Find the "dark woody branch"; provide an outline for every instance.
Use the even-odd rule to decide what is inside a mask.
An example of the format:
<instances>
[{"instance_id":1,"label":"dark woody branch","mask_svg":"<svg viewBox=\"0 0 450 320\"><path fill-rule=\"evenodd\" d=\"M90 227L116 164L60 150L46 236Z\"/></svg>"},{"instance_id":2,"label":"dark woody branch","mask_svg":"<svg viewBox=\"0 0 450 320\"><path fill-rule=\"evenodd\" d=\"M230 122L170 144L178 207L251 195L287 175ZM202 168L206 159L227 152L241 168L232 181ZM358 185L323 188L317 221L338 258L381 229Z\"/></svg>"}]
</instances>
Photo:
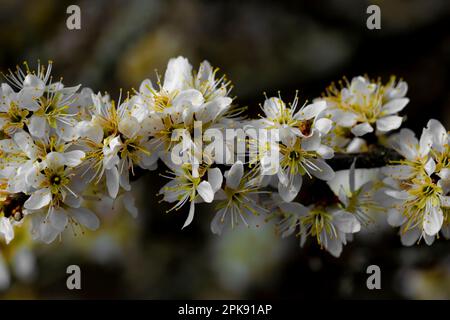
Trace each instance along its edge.
<instances>
[{"instance_id":1,"label":"dark woody branch","mask_svg":"<svg viewBox=\"0 0 450 320\"><path fill-rule=\"evenodd\" d=\"M394 150L385 147L372 145L367 152L362 153L352 154L336 153L334 157L326 162L336 171L349 169L353 162L355 158L357 159L356 164L356 168L377 168L382 167L388 165L392 161L394 161L402 159L401 155Z\"/></svg>"}]
</instances>

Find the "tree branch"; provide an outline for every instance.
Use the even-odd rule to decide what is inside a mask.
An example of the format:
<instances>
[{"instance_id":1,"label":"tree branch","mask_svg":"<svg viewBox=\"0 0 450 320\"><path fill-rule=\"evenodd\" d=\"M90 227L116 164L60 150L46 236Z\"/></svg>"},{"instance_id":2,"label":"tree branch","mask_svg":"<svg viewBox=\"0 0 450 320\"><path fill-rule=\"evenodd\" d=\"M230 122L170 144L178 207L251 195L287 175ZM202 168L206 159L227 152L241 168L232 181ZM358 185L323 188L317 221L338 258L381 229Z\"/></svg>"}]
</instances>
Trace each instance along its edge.
<instances>
[{"instance_id":1,"label":"tree branch","mask_svg":"<svg viewBox=\"0 0 450 320\"><path fill-rule=\"evenodd\" d=\"M361 153L355 154L349 154L339 153L335 154L334 158L327 160L327 163L336 171L349 169L355 158L357 159L356 164L356 168L377 168L382 167L388 165L392 161L398 160L402 159L401 155L394 150L380 146L370 146L368 152Z\"/></svg>"}]
</instances>

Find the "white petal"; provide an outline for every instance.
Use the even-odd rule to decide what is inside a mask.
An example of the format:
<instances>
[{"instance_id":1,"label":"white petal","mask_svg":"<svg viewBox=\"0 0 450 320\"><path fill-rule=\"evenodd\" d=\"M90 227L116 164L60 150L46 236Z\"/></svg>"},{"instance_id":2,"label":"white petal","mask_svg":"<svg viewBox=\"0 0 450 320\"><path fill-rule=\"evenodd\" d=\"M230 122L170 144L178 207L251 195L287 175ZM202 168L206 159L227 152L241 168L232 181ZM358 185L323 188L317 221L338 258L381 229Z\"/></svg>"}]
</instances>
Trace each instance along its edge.
<instances>
[{"instance_id":1,"label":"white petal","mask_svg":"<svg viewBox=\"0 0 450 320\"><path fill-rule=\"evenodd\" d=\"M20 131L15 134L13 138L18 147L26 154L29 159L34 160L36 159L37 153L37 148L32 138L29 134L24 131Z\"/></svg>"},{"instance_id":2,"label":"white petal","mask_svg":"<svg viewBox=\"0 0 450 320\"><path fill-rule=\"evenodd\" d=\"M35 210L40 209L44 207L49 204L52 198L51 191L47 188L43 188L45 189L40 189L31 194L30 198L24 203L24 207L27 209L31 210Z\"/></svg>"},{"instance_id":3,"label":"white petal","mask_svg":"<svg viewBox=\"0 0 450 320\"><path fill-rule=\"evenodd\" d=\"M326 102L324 101L318 101L308 105L301 109L295 114L294 118L298 120L307 120L311 119L315 117L327 108Z\"/></svg>"},{"instance_id":4,"label":"white petal","mask_svg":"<svg viewBox=\"0 0 450 320\"><path fill-rule=\"evenodd\" d=\"M410 195L408 192L401 190L395 190L389 189L385 191L386 194L391 197L400 200L406 200L410 199L411 196Z\"/></svg>"},{"instance_id":5,"label":"white petal","mask_svg":"<svg viewBox=\"0 0 450 320\"><path fill-rule=\"evenodd\" d=\"M243 176L244 171L243 164L241 161L236 161L238 162L234 163L230 170L227 172L226 177L226 184L229 188L233 189L237 189Z\"/></svg>"},{"instance_id":6,"label":"white petal","mask_svg":"<svg viewBox=\"0 0 450 320\"><path fill-rule=\"evenodd\" d=\"M354 215L345 211L342 210L337 212L333 215L333 221L337 228L343 232L346 233L355 233L360 231L361 227L360 223L359 222Z\"/></svg>"},{"instance_id":7,"label":"white petal","mask_svg":"<svg viewBox=\"0 0 450 320\"><path fill-rule=\"evenodd\" d=\"M212 188L210 183L206 181L203 181L198 185L197 190L198 193L205 202L210 203L214 200L214 192Z\"/></svg>"},{"instance_id":8,"label":"white petal","mask_svg":"<svg viewBox=\"0 0 450 320\"><path fill-rule=\"evenodd\" d=\"M401 126L403 119L402 117L398 116L388 116L381 118L376 121L377 129L377 130L382 132L386 132L397 129Z\"/></svg>"},{"instance_id":9,"label":"white petal","mask_svg":"<svg viewBox=\"0 0 450 320\"><path fill-rule=\"evenodd\" d=\"M351 129L351 131L356 137L362 136L368 133L373 132L373 128L370 124L365 122L357 125Z\"/></svg>"},{"instance_id":10,"label":"white petal","mask_svg":"<svg viewBox=\"0 0 450 320\"><path fill-rule=\"evenodd\" d=\"M92 231L97 230L100 224L100 222L97 216L90 210L86 208L78 208L76 209L70 209L70 215L74 217L76 221L87 228Z\"/></svg>"},{"instance_id":11,"label":"white petal","mask_svg":"<svg viewBox=\"0 0 450 320\"><path fill-rule=\"evenodd\" d=\"M450 180L450 169L448 168L444 168L440 170L439 174L438 174L441 179L448 180Z\"/></svg>"},{"instance_id":12,"label":"white petal","mask_svg":"<svg viewBox=\"0 0 450 320\"><path fill-rule=\"evenodd\" d=\"M73 151L65 152L64 154L65 160L66 165L70 167L74 167L82 163L83 158L85 157L85 153L83 151L79 150L75 150Z\"/></svg>"},{"instance_id":13,"label":"white petal","mask_svg":"<svg viewBox=\"0 0 450 320\"><path fill-rule=\"evenodd\" d=\"M398 227L400 226L407 221L407 218L398 211L399 210L393 209L389 209L388 212L388 219L387 217L388 224L394 227Z\"/></svg>"},{"instance_id":14,"label":"white petal","mask_svg":"<svg viewBox=\"0 0 450 320\"><path fill-rule=\"evenodd\" d=\"M1 217L0 220L0 234L3 234L4 238L5 238L6 244L9 244L10 242L14 237L14 230L9 219L5 217Z\"/></svg>"},{"instance_id":15,"label":"white petal","mask_svg":"<svg viewBox=\"0 0 450 320\"><path fill-rule=\"evenodd\" d=\"M107 187L109 195L114 199L117 195L119 190L119 173L117 167L113 166L110 170L105 170Z\"/></svg>"},{"instance_id":16,"label":"white petal","mask_svg":"<svg viewBox=\"0 0 450 320\"><path fill-rule=\"evenodd\" d=\"M98 125L96 125L88 121L81 121L76 125L76 129L78 133L78 136L81 137L87 138L97 143L101 143L104 133L102 128Z\"/></svg>"},{"instance_id":17,"label":"white petal","mask_svg":"<svg viewBox=\"0 0 450 320\"><path fill-rule=\"evenodd\" d=\"M317 168L316 170L312 170L310 171L312 175L313 175L319 179L326 181L330 180L334 178L335 174L334 170L323 160L321 159L310 159L310 160Z\"/></svg>"},{"instance_id":18,"label":"white petal","mask_svg":"<svg viewBox=\"0 0 450 320\"><path fill-rule=\"evenodd\" d=\"M426 129L423 129L422 134L420 138L419 145L419 155L422 157L428 155L431 149L431 147L433 143L433 137L432 132Z\"/></svg>"},{"instance_id":19,"label":"white petal","mask_svg":"<svg viewBox=\"0 0 450 320\"><path fill-rule=\"evenodd\" d=\"M144 79L146 80L143 80L139 88L139 92L144 95L147 96L151 96L153 91L153 87L152 82L148 79Z\"/></svg>"},{"instance_id":20,"label":"white petal","mask_svg":"<svg viewBox=\"0 0 450 320\"><path fill-rule=\"evenodd\" d=\"M20 152L20 150L19 146L15 140L11 139L2 139L4 140L0 140L0 150L1 150L6 153L15 153Z\"/></svg>"},{"instance_id":21,"label":"white petal","mask_svg":"<svg viewBox=\"0 0 450 320\"><path fill-rule=\"evenodd\" d=\"M196 119L199 121L208 122L213 121L217 119L219 115L223 114L224 111L228 109L228 108L232 102L232 99L228 97L219 97L211 101L206 103L202 105L200 110L196 114Z\"/></svg>"},{"instance_id":22,"label":"white petal","mask_svg":"<svg viewBox=\"0 0 450 320\"><path fill-rule=\"evenodd\" d=\"M449 139L447 131L444 127L438 120L432 119L427 123L427 128L431 133L433 137L433 146L438 152L442 152L444 151Z\"/></svg>"},{"instance_id":23,"label":"white petal","mask_svg":"<svg viewBox=\"0 0 450 320\"><path fill-rule=\"evenodd\" d=\"M225 210L227 209L223 208L216 213L211 223L210 227L213 234L221 235L222 232L225 224L224 218L225 220L226 214L224 217Z\"/></svg>"},{"instance_id":24,"label":"white petal","mask_svg":"<svg viewBox=\"0 0 450 320\"><path fill-rule=\"evenodd\" d=\"M124 136L128 138L132 138L136 136L140 129L141 128L139 122L133 117L125 117L124 119L123 117L119 123L119 130ZM113 148L113 146L110 147Z\"/></svg>"},{"instance_id":25,"label":"white petal","mask_svg":"<svg viewBox=\"0 0 450 320\"><path fill-rule=\"evenodd\" d=\"M414 177L416 173L413 167L406 165L396 165L394 166L388 166L383 168L382 170L383 174L384 174L391 177L395 179L404 180L410 179L410 178Z\"/></svg>"},{"instance_id":26,"label":"white petal","mask_svg":"<svg viewBox=\"0 0 450 320\"><path fill-rule=\"evenodd\" d=\"M347 128L352 126L356 124L358 116L358 115L355 114L350 112L346 112L339 110L337 111L336 111L333 117L333 120L339 125Z\"/></svg>"},{"instance_id":27,"label":"white petal","mask_svg":"<svg viewBox=\"0 0 450 320\"><path fill-rule=\"evenodd\" d=\"M407 231L401 235L401 241L403 245L407 246L411 246L415 244L419 238L421 234L421 232L418 227Z\"/></svg>"},{"instance_id":28,"label":"white petal","mask_svg":"<svg viewBox=\"0 0 450 320\"><path fill-rule=\"evenodd\" d=\"M430 206L425 215L423 224L424 232L430 236L433 236L437 234L440 230L442 226L443 222L443 213L441 208L439 207Z\"/></svg>"},{"instance_id":29,"label":"white petal","mask_svg":"<svg viewBox=\"0 0 450 320\"><path fill-rule=\"evenodd\" d=\"M367 143L365 139L355 137L348 145L346 148L346 153L351 153L349 154L357 153L361 153L366 151L367 149Z\"/></svg>"},{"instance_id":30,"label":"white petal","mask_svg":"<svg viewBox=\"0 0 450 320\"><path fill-rule=\"evenodd\" d=\"M334 149L328 146L322 144L322 145L318 146L320 147L315 151L324 159L332 159L334 156Z\"/></svg>"},{"instance_id":31,"label":"white petal","mask_svg":"<svg viewBox=\"0 0 450 320\"><path fill-rule=\"evenodd\" d=\"M441 205L442 207L446 207L446 208L450 207L450 196L441 196Z\"/></svg>"},{"instance_id":32,"label":"white petal","mask_svg":"<svg viewBox=\"0 0 450 320\"><path fill-rule=\"evenodd\" d=\"M195 89L188 89L182 91L174 98L173 103L174 106L189 106L187 107L194 106L199 106L203 104L204 100L203 96L201 92Z\"/></svg>"},{"instance_id":33,"label":"white petal","mask_svg":"<svg viewBox=\"0 0 450 320\"><path fill-rule=\"evenodd\" d=\"M327 134L330 131L332 127L332 120L331 120L327 118L320 118L322 119L318 119L313 126L323 134Z\"/></svg>"},{"instance_id":34,"label":"white petal","mask_svg":"<svg viewBox=\"0 0 450 320\"><path fill-rule=\"evenodd\" d=\"M122 199L125 209L130 213L133 218L136 218L138 215L138 210L135 204L135 199L132 193L131 192L127 192L123 195Z\"/></svg>"},{"instance_id":35,"label":"white petal","mask_svg":"<svg viewBox=\"0 0 450 320\"><path fill-rule=\"evenodd\" d=\"M45 159L45 164L46 162L47 167L51 168L56 169L63 167L66 163L66 161L65 157L63 153L55 152L52 152L48 153Z\"/></svg>"},{"instance_id":36,"label":"white petal","mask_svg":"<svg viewBox=\"0 0 450 320\"><path fill-rule=\"evenodd\" d=\"M271 98L265 100L263 107L264 112L267 118L272 119L276 118L280 115L281 109L285 107L285 106L284 102L280 99L275 97L271 97Z\"/></svg>"},{"instance_id":37,"label":"white petal","mask_svg":"<svg viewBox=\"0 0 450 320\"><path fill-rule=\"evenodd\" d=\"M283 202L279 204L279 206L283 213L290 214L292 214L296 216L304 216L308 214L309 209L301 204L296 202Z\"/></svg>"},{"instance_id":38,"label":"white petal","mask_svg":"<svg viewBox=\"0 0 450 320\"><path fill-rule=\"evenodd\" d=\"M321 136L319 132L315 130L311 136L307 137L302 139L301 146L303 150L308 151L315 151L319 149L321 145Z\"/></svg>"},{"instance_id":39,"label":"white petal","mask_svg":"<svg viewBox=\"0 0 450 320\"><path fill-rule=\"evenodd\" d=\"M121 162L119 164L119 168L121 168L121 172L119 172L119 184L124 190L129 191L131 190L131 185L129 181L129 178L130 174L128 169L129 167L128 163L128 159L124 159L126 160L121 160Z\"/></svg>"},{"instance_id":40,"label":"white petal","mask_svg":"<svg viewBox=\"0 0 450 320\"><path fill-rule=\"evenodd\" d=\"M65 210L61 208L51 208L49 216L49 220L52 226L57 230L61 232L64 230L68 222L68 218Z\"/></svg>"},{"instance_id":41,"label":"white petal","mask_svg":"<svg viewBox=\"0 0 450 320\"><path fill-rule=\"evenodd\" d=\"M287 185L284 184L280 181L278 184L278 190L281 197L285 202L290 202L295 199L301 188L302 184L302 175L298 174L294 176L290 176Z\"/></svg>"},{"instance_id":42,"label":"white petal","mask_svg":"<svg viewBox=\"0 0 450 320\"><path fill-rule=\"evenodd\" d=\"M190 205L190 208L188 216L182 228L183 229L189 225L193 221L195 209L195 201L192 201Z\"/></svg>"},{"instance_id":43,"label":"white petal","mask_svg":"<svg viewBox=\"0 0 450 320\"><path fill-rule=\"evenodd\" d=\"M38 138L42 138L48 134L49 128L45 119L46 118L37 115L33 115L30 119L28 126L28 127L30 134Z\"/></svg>"},{"instance_id":44,"label":"white petal","mask_svg":"<svg viewBox=\"0 0 450 320\"><path fill-rule=\"evenodd\" d=\"M208 181L210 184L214 192L218 191L221 187L222 186L223 178L222 174L219 168L213 168L208 170Z\"/></svg>"},{"instance_id":45,"label":"white petal","mask_svg":"<svg viewBox=\"0 0 450 320\"><path fill-rule=\"evenodd\" d=\"M436 169L436 164L434 160L430 157L426 163L424 167L425 170L427 174L431 176L435 171Z\"/></svg>"},{"instance_id":46,"label":"white petal","mask_svg":"<svg viewBox=\"0 0 450 320\"><path fill-rule=\"evenodd\" d=\"M415 136L414 132L409 129L402 129L399 134L394 135L389 141L391 146L398 152L403 156L408 159L413 160L418 156L418 148L419 142Z\"/></svg>"},{"instance_id":47,"label":"white petal","mask_svg":"<svg viewBox=\"0 0 450 320\"><path fill-rule=\"evenodd\" d=\"M35 97L39 97L43 94L45 87L45 83L37 76L33 74L27 74L24 80L23 85L24 88L31 88L35 90Z\"/></svg>"},{"instance_id":48,"label":"white petal","mask_svg":"<svg viewBox=\"0 0 450 320\"><path fill-rule=\"evenodd\" d=\"M110 140L112 141L109 142L109 147L111 150L111 151L113 154L117 152L122 147L122 143L119 135L114 138Z\"/></svg>"},{"instance_id":49,"label":"white petal","mask_svg":"<svg viewBox=\"0 0 450 320\"><path fill-rule=\"evenodd\" d=\"M330 253L332 255L337 258L341 255L343 247L343 245L340 239L335 237L331 238L327 238L327 241L325 247Z\"/></svg>"},{"instance_id":50,"label":"white petal","mask_svg":"<svg viewBox=\"0 0 450 320\"><path fill-rule=\"evenodd\" d=\"M61 232L55 228L48 221L46 222L42 222L39 227L39 236L40 240L41 240L48 244L54 241L56 238Z\"/></svg>"},{"instance_id":51,"label":"white petal","mask_svg":"<svg viewBox=\"0 0 450 320\"><path fill-rule=\"evenodd\" d=\"M192 67L186 58L180 56L180 57L170 59L165 73L164 79L164 83L163 85L164 89L170 92L176 90L180 90L188 83L190 83L190 78L192 78Z\"/></svg>"},{"instance_id":52,"label":"white petal","mask_svg":"<svg viewBox=\"0 0 450 320\"><path fill-rule=\"evenodd\" d=\"M79 208L81 205L82 201L81 197L76 194L74 194L71 192L65 192L63 200L64 204L65 204L73 208ZM68 187L75 193L76 191L74 190L72 185Z\"/></svg>"},{"instance_id":53,"label":"white petal","mask_svg":"<svg viewBox=\"0 0 450 320\"><path fill-rule=\"evenodd\" d=\"M426 244L430 246L431 245L432 245L435 239L435 236L430 236L425 233L423 233L423 237L425 241Z\"/></svg>"},{"instance_id":54,"label":"white petal","mask_svg":"<svg viewBox=\"0 0 450 320\"><path fill-rule=\"evenodd\" d=\"M409 103L409 99L407 98L401 98L399 99L395 99L390 101L384 105L383 104L382 110L382 114L385 115L389 115L394 114L403 110L405 106Z\"/></svg>"}]
</instances>

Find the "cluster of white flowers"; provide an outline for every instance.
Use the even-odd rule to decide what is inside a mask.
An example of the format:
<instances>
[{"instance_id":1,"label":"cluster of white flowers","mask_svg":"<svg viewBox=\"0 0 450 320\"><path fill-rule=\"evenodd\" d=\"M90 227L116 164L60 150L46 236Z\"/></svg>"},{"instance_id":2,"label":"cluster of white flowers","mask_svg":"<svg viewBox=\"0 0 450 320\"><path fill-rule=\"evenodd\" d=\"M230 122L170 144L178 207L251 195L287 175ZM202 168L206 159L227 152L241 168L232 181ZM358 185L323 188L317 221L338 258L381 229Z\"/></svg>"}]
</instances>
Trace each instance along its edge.
<instances>
[{"instance_id":1,"label":"cluster of white flowers","mask_svg":"<svg viewBox=\"0 0 450 320\"><path fill-rule=\"evenodd\" d=\"M333 84L327 88L326 92L323 97L319 99L327 102L328 107L327 114L335 123L327 142L337 150L349 153L354 153L367 151L367 143L363 136L372 133L379 135L385 134L400 127L404 118L399 116L398 112L402 111L409 102L409 98L405 98L408 88L407 83L403 81L397 82L395 77L392 77L388 83L383 85L380 80L376 81L372 81L365 77L360 76L352 79L350 83L346 80L338 82L342 88L340 90Z\"/></svg>"},{"instance_id":2,"label":"cluster of white flowers","mask_svg":"<svg viewBox=\"0 0 450 320\"><path fill-rule=\"evenodd\" d=\"M388 222L393 226L400 226L401 240L404 245L412 245L423 237L427 244L432 244L440 231L446 238L450 238L450 199L448 195L450 191L450 158L449 137L448 133L439 121L432 119L422 133L419 141L410 129L403 129L397 134L391 137L391 146L405 158L384 169L386 175L385 182L387 187L386 194L392 198L388 214Z\"/></svg>"},{"instance_id":3,"label":"cluster of white flowers","mask_svg":"<svg viewBox=\"0 0 450 320\"><path fill-rule=\"evenodd\" d=\"M173 204L172 209L178 210L188 204L189 212L183 228L193 222L196 203L214 203L215 216L211 218L211 231L219 235L225 226L251 225L259 215L267 220L277 219L277 228L284 237L296 233L302 246L309 237L316 239L319 245L338 257L343 247L351 237L372 222L374 213L388 213L389 224L401 226L402 242L409 245L422 236L430 244L438 232L449 235L449 149L447 132L439 122L432 119L419 142L407 128L389 138L390 146L406 159L366 174L353 164L348 170L335 172L327 162L337 154L367 153L372 145L381 145L389 133L400 128L404 118L397 114L408 104L406 83L393 78L385 85L360 76L338 89L332 84L322 97L301 105L297 93L292 103L285 103L280 96L265 99L259 119L248 119L243 116L244 108L237 107L230 96L231 83L205 60L195 72L186 58L178 57L169 61L164 77L159 76L156 83L144 80L137 91L115 101L88 88L65 87L61 81L53 82L50 63L46 67L39 64L36 71L18 69L5 76L8 83L1 84L0 108L0 233L8 244L14 237L14 230L30 219L32 237L50 243L69 227L74 232L97 229L101 222L90 209L92 202L107 197L124 202L125 207L133 216L137 213L131 191L130 177L136 176L136 171L155 170L161 163L170 170L163 176L170 180L160 191L163 200ZM234 134L231 139L195 139L198 131L227 136L229 130L240 130L244 135ZM312 187L307 190L312 195L305 203L301 186L307 183ZM315 191L315 181L327 181L321 185L331 192ZM240 142L244 144L244 151L234 147Z\"/></svg>"}]
</instances>

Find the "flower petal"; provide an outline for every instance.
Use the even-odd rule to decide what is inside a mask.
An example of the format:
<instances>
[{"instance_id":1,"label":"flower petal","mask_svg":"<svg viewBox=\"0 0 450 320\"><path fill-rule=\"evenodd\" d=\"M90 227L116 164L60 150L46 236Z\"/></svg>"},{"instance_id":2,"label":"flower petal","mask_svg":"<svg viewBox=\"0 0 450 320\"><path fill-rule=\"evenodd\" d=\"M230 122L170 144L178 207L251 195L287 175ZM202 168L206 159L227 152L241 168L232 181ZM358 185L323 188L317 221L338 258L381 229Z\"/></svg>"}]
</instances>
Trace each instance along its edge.
<instances>
[{"instance_id":1,"label":"flower petal","mask_svg":"<svg viewBox=\"0 0 450 320\"><path fill-rule=\"evenodd\" d=\"M383 168L382 171L383 174L392 177L392 178L402 180L406 180L412 178L416 175L414 168L408 165L396 165L394 166L388 166Z\"/></svg>"},{"instance_id":2,"label":"flower petal","mask_svg":"<svg viewBox=\"0 0 450 320\"><path fill-rule=\"evenodd\" d=\"M210 203L214 200L214 192L212 188L210 183L206 181L203 181L198 185L197 190L198 193L205 202Z\"/></svg>"},{"instance_id":3,"label":"flower petal","mask_svg":"<svg viewBox=\"0 0 450 320\"><path fill-rule=\"evenodd\" d=\"M314 126L320 133L325 134L326 134L331 130L333 122L330 119L326 118L320 118L322 119L318 119L315 123Z\"/></svg>"},{"instance_id":4,"label":"flower petal","mask_svg":"<svg viewBox=\"0 0 450 320\"><path fill-rule=\"evenodd\" d=\"M365 122L357 125L351 129L351 131L356 137L362 136L368 133L373 132L374 129L373 128L369 123Z\"/></svg>"},{"instance_id":5,"label":"flower petal","mask_svg":"<svg viewBox=\"0 0 450 320\"><path fill-rule=\"evenodd\" d=\"M326 102L322 100L323 101L318 101L308 105L301 109L295 114L294 119L301 120L309 120L315 117L327 108L327 106Z\"/></svg>"},{"instance_id":6,"label":"flower petal","mask_svg":"<svg viewBox=\"0 0 450 320\"><path fill-rule=\"evenodd\" d=\"M26 154L29 159L34 160L36 159L38 150L32 138L28 133L24 131L20 131L20 132L15 133L14 138L13 136L14 141L21 150Z\"/></svg>"},{"instance_id":7,"label":"flower petal","mask_svg":"<svg viewBox=\"0 0 450 320\"><path fill-rule=\"evenodd\" d=\"M44 221L40 224L39 229L39 239L48 244L54 241L56 238L61 232L57 229L52 226L48 221Z\"/></svg>"},{"instance_id":8,"label":"flower petal","mask_svg":"<svg viewBox=\"0 0 450 320\"><path fill-rule=\"evenodd\" d=\"M63 167L66 163L66 161L65 157L63 153L55 152L52 152L48 153L45 159L45 164L46 162L47 167L51 168L56 169Z\"/></svg>"},{"instance_id":9,"label":"flower petal","mask_svg":"<svg viewBox=\"0 0 450 320\"><path fill-rule=\"evenodd\" d=\"M394 227L398 227L400 226L407 221L407 218L398 211L399 210L393 209L389 209L388 212L388 216L387 218L388 224Z\"/></svg>"},{"instance_id":10,"label":"flower petal","mask_svg":"<svg viewBox=\"0 0 450 320\"><path fill-rule=\"evenodd\" d=\"M118 193L119 189L119 173L117 167L116 168L115 166L110 169L105 171L107 187L109 195L114 199L115 199Z\"/></svg>"},{"instance_id":11,"label":"flower petal","mask_svg":"<svg viewBox=\"0 0 450 320\"><path fill-rule=\"evenodd\" d=\"M405 246L411 246L415 244L419 238L421 234L421 231L418 229L420 228L415 228L409 230L404 233L401 234L401 243Z\"/></svg>"},{"instance_id":12,"label":"flower petal","mask_svg":"<svg viewBox=\"0 0 450 320\"><path fill-rule=\"evenodd\" d=\"M37 210L42 208L49 204L52 198L51 191L47 188L43 188L45 189L40 189L31 194L30 198L28 198L26 202L25 200L24 206L26 209L33 210Z\"/></svg>"},{"instance_id":13,"label":"flower petal","mask_svg":"<svg viewBox=\"0 0 450 320\"><path fill-rule=\"evenodd\" d=\"M213 168L208 170L208 181L210 184L214 192L218 191L221 187L222 186L223 178L222 174L219 168Z\"/></svg>"},{"instance_id":14,"label":"flower petal","mask_svg":"<svg viewBox=\"0 0 450 320\"><path fill-rule=\"evenodd\" d=\"M309 209L301 204L296 202L283 202L278 205L282 211L284 213L288 214L292 214L296 216L304 216L308 214Z\"/></svg>"},{"instance_id":15,"label":"flower petal","mask_svg":"<svg viewBox=\"0 0 450 320\"><path fill-rule=\"evenodd\" d=\"M74 217L76 221L87 228L92 231L97 230L100 224L100 222L97 216L90 210L86 208L79 208L75 209L71 209L69 210L70 214Z\"/></svg>"},{"instance_id":16,"label":"flower petal","mask_svg":"<svg viewBox=\"0 0 450 320\"><path fill-rule=\"evenodd\" d=\"M65 152L64 154L65 160L66 165L70 167L74 167L82 163L83 158L85 157L85 153L83 151L79 150L75 150L73 151Z\"/></svg>"},{"instance_id":17,"label":"flower petal","mask_svg":"<svg viewBox=\"0 0 450 320\"><path fill-rule=\"evenodd\" d=\"M401 126L403 119L402 117L398 116L387 116L381 118L376 121L377 130L381 132L386 132L391 131L397 129Z\"/></svg>"},{"instance_id":18,"label":"flower petal","mask_svg":"<svg viewBox=\"0 0 450 320\"><path fill-rule=\"evenodd\" d=\"M49 128L47 122L44 117L43 117L36 115L32 115L30 119L28 124L28 128L31 135L38 138L42 138L48 134Z\"/></svg>"},{"instance_id":19,"label":"flower petal","mask_svg":"<svg viewBox=\"0 0 450 320\"><path fill-rule=\"evenodd\" d=\"M135 204L136 201L132 193L130 192L126 192L122 197L122 201L126 210L130 213L133 218L136 218L138 215L138 209Z\"/></svg>"},{"instance_id":20,"label":"flower petal","mask_svg":"<svg viewBox=\"0 0 450 320\"><path fill-rule=\"evenodd\" d=\"M449 143L449 139L447 131L444 127L438 120L432 119L428 121L427 128L430 131L433 138L433 148L434 148L439 152L443 152L448 144Z\"/></svg>"},{"instance_id":21,"label":"flower petal","mask_svg":"<svg viewBox=\"0 0 450 320\"><path fill-rule=\"evenodd\" d=\"M188 216L182 228L183 229L189 225L190 225L193 220L194 216L195 208L195 201L192 201L190 205L190 208Z\"/></svg>"},{"instance_id":22,"label":"flower petal","mask_svg":"<svg viewBox=\"0 0 450 320\"><path fill-rule=\"evenodd\" d=\"M345 233L355 233L360 231L361 229L361 225L354 215L348 212L341 210L336 212L333 216L333 222L339 230L340 230Z\"/></svg>"},{"instance_id":23,"label":"flower petal","mask_svg":"<svg viewBox=\"0 0 450 320\"><path fill-rule=\"evenodd\" d=\"M388 115L395 114L399 112L404 109L405 106L409 103L409 99L407 98L398 98L400 99L395 99L390 101L384 105L383 104L382 111L382 115Z\"/></svg>"},{"instance_id":24,"label":"flower petal","mask_svg":"<svg viewBox=\"0 0 450 320\"><path fill-rule=\"evenodd\" d=\"M61 232L64 230L68 222L68 218L66 212L63 208L51 208L49 216L49 220L52 226L57 230Z\"/></svg>"},{"instance_id":25,"label":"flower petal","mask_svg":"<svg viewBox=\"0 0 450 320\"><path fill-rule=\"evenodd\" d=\"M433 137L432 132L426 129L423 129L422 134L420 138L419 145L419 155L422 157L424 157L429 154L430 150L433 143Z\"/></svg>"},{"instance_id":26,"label":"flower petal","mask_svg":"<svg viewBox=\"0 0 450 320\"><path fill-rule=\"evenodd\" d=\"M0 220L0 234L3 234L4 238L5 238L6 244L9 244L10 242L14 237L14 230L9 219L5 217L1 217Z\"/></svg>"},{"instance_id":27,"label":"flower petal","mask_svg":"<svg viewBox=\"0 0 450 320\"><path fill-rule=\"evenodd\" d=\"M244 173L243 163L240 161L236 161L230 169L226 174L226 184L229 188L233 189L237 189L238 188Z\"/></svg>"},{"instance_id":28,"label":"flower petal","mask_svg":"<svg viewBox=\"0 0 450 320\"><path fill-rule=\"evenodd\" d=\"M285 106L284 102L280 99L275 97L271 97L271 98L265 100L263 107L263 110L265 114L268 119L272 119L276 118L280 115L281 111L281 109L285 108Z\"/></svg>"},{"instance_id":29,"label":"flower petal","mask_svg":"<svg viewBox=\"0 0 450 320\"><path fill-rule=\"evenodd\" d=\"M312 170L310 171L312 175L313 175L319 179L326 181L330 180L334 178L335 174L334 170L323 160L321 159L310 159L309 161L313 163L313 164L317 169Z\"/></svg>"},{"instance_id":30,"label":"flower petal","mask_svg":"<svg viewBox=\"0 0 450 320\"><path fill-rule=\"evenodd\" d=\"M281 182L281 180L278 184L278 191L282 199L286 202L290 202L295 199L301 188L302 184L302 176L299 174L293 176L289 176L288 182L286 185Z\"/></svg>"},{"instance_id":31,"label":"flower petal","mask_svg":"<svg viewBox=\"0 0 450 320\"><path fill-rule=\"evenodd\" d=\"M214 234L221 235L225 224L226 210L227 209L223 208L216 213L212 221L211 222L210 228L212 233Z\"/></svg>"},{"instance_id":32,"label":"flower petal","mask_svg":"<svg viewBox=\"0 0 450 320\"><path fill-rule=\"evenodd\" d=\"M436 206L429 206L429 207L425 214L423 225L424 231L427 235L432 236L436 235L440 230L442 226L443 222L443 213L441 208Z\"/></svg>"},{"instance_id":33,"label":"flower petal","mask_svg":"<svg viewBox=\"0 0 450 320\"><path fill-rule=\"evenodd\" d=\"M163 85L164 89L170 92L176 90L181 90L189 81L192 76L192 67L187 59L183 57L179 56L180 57L170 59L165 73L164 79L164 83Z\"/></svg>"}]
</instances>

